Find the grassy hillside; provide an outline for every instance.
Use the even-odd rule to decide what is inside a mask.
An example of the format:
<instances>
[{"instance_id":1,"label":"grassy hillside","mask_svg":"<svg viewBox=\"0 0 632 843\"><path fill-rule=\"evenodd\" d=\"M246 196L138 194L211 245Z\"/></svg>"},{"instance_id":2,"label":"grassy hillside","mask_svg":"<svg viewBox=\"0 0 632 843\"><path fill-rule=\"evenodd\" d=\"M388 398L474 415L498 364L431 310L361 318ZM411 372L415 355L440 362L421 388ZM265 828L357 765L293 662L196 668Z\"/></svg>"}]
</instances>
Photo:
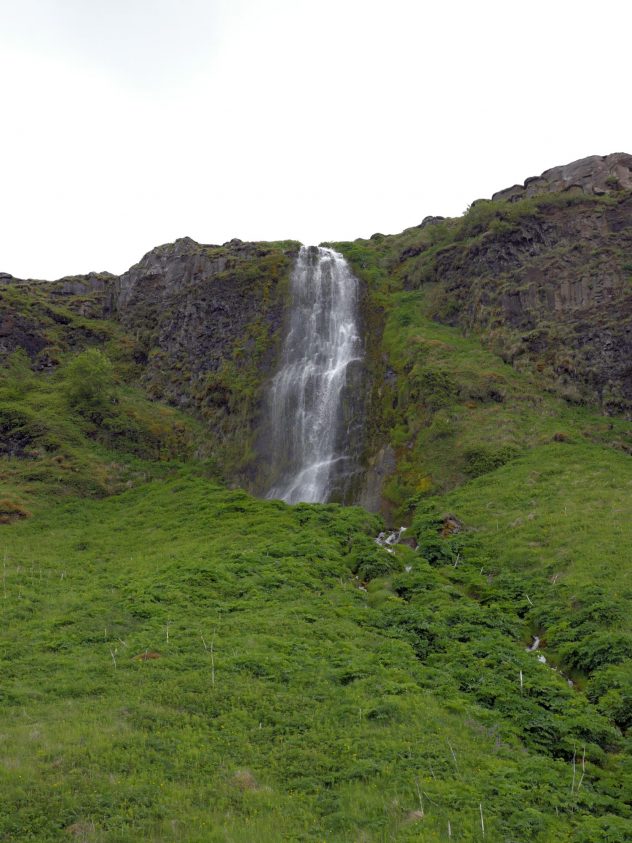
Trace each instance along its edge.
<instances>
[{"instance_id":1,"label":"grassy hillside","mask_svg":"<svg viewBox=\"0 0 632 843\"><path fill-rule=\"evenodd\" d=\"M631 820L624 802L632 781L622 756L624 740L609 713L524 649L530 627L521 590L506 572L489 581L469 550L456 567L426 546L425 558L406 547L393 556L373 545L379 523L360 509L261 502L183 470L176 476L102 500L70 501L8 528L4 538L2 613L2 803L0 840L81 840L322 841L446 840L453 840L625 841Z\"/></svg>"},{"instance_id":2,"label":"grassy hillside","mask_svg":"<svg viewBox=\"0 0 632 843\"><path fill-rule=\"evenodd\" d=\"M46 508L55 497L77 495L100 496L115 493L154 476L164 475L168 461L189 460L195 452L204 454L200 426L192 419L170 408L150 402L136 387L124 381L121 367L114 366L99 349L92 347L83 352L65 357L65 362L53 372L33 372L25 354L19 350L10 355L0 375L0 453L2 457L2 473L0 477L0 522L8 522L27 515L30 509Z\"/></svg>"},{"instance_id":3,"label":"grassy hillside","mask_svg":"<svg viewBox=\"0 0 632 843\"><path fill-rule=\"evenodd\" d=\"M376 235L370 240L336 244L367 284L367 357L374 385L369 422L374 450L383 445L392 449L397 468L384 488L385 508L397 519L408 520L419 498L445 492L513 460L530 449L554 441L597 443L632 453L632 426L622 416L603 417L591 402L568 390L563 398L559 385L553 382L544 355L537 365L523 357L508 363L499 356L489 335L481 336L446 323L447 313L440 312L446 301L445 285L437 279L435 261L445 248L471 246L477 239L492 238L499 222L517 221L536 214L540 205L533 199L512 206L505 203L485 203L475 206L465 217L390 237ZM555 196L539 200L545 207L559 208L578 200ZM412 267L420 264L428 272L411 282ZM590 208L608 201L585 200Z\"/></svg>"},{"instance_id":4,"label":"grassy hillside","mask_svg":"<svg viewBox=\"0 0 632 843\"><path fill-rule=\"evenodd\" d=\"M601 416L590 404L564 401L537 367L509 365L476 338L435 319L442 297L435 281L411 286L392 260L394 243L379 238L342 246L370 288L364 304L369 366L373 381L370 442L392 449L397 466L384 491L389 512L409 525L408 542L389 553L373 541L385 524L360 508L261 501L222 485L214 461L222 446L211 429L143 392L144 363L138 339L112 321L88 317L90 301L49 302L42 287L23 285L0 290L12 329L0 376L0 670L0 841L211 841L216 843L442 841L622 843L632 838L632 645L629 547L632 543L632 441L628 422ZM401 248L415 246L420 232L402 235ZM220 407L245 412L238 396ZM444 227L451 238L461 224L449 221ZM241 380L230 376L229 388L239 393Z\"/></svg>"}]
</instances>

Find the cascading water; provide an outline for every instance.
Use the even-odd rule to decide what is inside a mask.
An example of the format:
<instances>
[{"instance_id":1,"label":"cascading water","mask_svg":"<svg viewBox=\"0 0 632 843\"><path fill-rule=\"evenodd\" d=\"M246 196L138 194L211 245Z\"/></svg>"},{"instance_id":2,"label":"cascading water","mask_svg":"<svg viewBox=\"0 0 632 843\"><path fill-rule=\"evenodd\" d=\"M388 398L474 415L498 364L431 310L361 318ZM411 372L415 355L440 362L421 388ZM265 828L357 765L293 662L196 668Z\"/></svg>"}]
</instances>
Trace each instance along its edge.
<instances>
[{"instance_id":1,"label":"cascading water","mask_svg":"<svg viewBox=\"0 0 632 843\"><path fill-rule=\"evenodd\" d=\"M350 364L362 359L362 345L358 324L358 283L341 255L329 248L301 247L291 281L291 313L288 333L284 344L281 365L269 392L270 453L267 458L275 465L280 477L267 494L267 498L280 498L289 503L327 501L340 478L353 472L349 447L349 422L345 417L343 397L348 387Z\"/></svg>"}]
</instances>

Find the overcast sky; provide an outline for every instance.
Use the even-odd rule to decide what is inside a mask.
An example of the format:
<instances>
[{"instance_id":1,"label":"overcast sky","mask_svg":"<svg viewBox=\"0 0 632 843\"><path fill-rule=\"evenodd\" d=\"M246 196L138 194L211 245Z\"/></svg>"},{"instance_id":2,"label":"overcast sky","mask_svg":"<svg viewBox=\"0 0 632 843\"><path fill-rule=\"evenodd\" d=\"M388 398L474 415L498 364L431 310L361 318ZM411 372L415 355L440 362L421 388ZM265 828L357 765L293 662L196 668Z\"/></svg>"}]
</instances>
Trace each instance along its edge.
<instances>
[{"instance_id":1,"label":"overcast sky","mask_svg":"<svg viewBox=\"0 0 632 843\"><path fill-rule=\"evenodd\" d=\"M124 271L153 246L187 235L207 244L232 239L297 239L309 243L397 232L431 214L460 215L471 201L547 169L591 154L632 151L632 120L629 97L632 4L627 0L512 0L379 0L0 0L0 269L21 277L51 278L93 270Z\"/></svg>"}]
</instances>

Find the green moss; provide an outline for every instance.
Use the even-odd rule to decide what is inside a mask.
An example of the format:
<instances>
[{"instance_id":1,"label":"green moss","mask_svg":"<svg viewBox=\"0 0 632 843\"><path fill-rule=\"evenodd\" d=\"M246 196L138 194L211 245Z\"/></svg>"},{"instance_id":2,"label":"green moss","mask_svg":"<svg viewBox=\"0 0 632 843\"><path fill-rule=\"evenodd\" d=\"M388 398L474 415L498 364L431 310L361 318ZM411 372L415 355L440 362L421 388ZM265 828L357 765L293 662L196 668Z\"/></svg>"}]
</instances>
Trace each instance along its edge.
<instances>
[{"instance_id":1,"label":"green moss","mask_svg":"<svg viewBox=\"0 0 632 843\"><path fill-rule=\"evenodd\" d=\"M375 433L373 454L386 442L394 448L397 458L397 474L384 487L386 503L396 507L395 518L409 518L409 498L455 487L480 473L492 470L514 455L559 435L573 441L598 439L617 448L630 439L629 427L622 420L614 420L612 436L595 411L577 405L590 403L588 395L575 374L558 383L560 366L574 373L574 362L544 351L535 370L522 355L524 343L549 346L565 344L562 334L554 341L548 336L558 330L550 324L516 336L504 328L494 297L517 292L515 283L502 275L482 281L476 319L487 326L486 347L473 332L465 331L464 305L437 277L437 263L449 254L451 262L462 261L465 274L469 251L485 238L498 236L521 224L546 216L553 208L612 206L617 199L568 194L542 196L513 203L481 201L472 206L462 218L452 219L376 239L334 244L347 258L367 288L367 310L381 313L383 330L369 337L369 368L378 387L370 407L368 425ZM614 405L622 398L605 390L601 399ZM575 259L570 245L559 254L560 259ZM564 401L547 393L554 383ZM596 259L604 260L602 249Z\"/></svg>"}]
</instances>

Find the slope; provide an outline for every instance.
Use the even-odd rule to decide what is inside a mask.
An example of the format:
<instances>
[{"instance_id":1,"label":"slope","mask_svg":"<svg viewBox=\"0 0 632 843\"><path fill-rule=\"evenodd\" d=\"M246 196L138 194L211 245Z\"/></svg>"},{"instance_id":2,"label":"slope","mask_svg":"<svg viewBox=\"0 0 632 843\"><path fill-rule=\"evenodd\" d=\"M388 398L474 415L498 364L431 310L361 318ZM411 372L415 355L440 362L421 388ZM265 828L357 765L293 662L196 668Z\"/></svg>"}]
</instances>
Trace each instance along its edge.
<instances>
[{"instance_id":1,"label":"slope","mask_svg":"<svg viewBox=\"0 0 632 843\"><path fill-rule=\"evenodd\" d=\"M4 538L2 617L3 725L0 839L55 841L73 836L90 841L173 840L233 841L262 840L444 840L450 823L452 839L625 841L630 819L624 796L631 783L623 765L621 732L609 717L524 649L525 621L505 582L485 584L485 597L474 589L479 562L466 556L461 565L439 564L427 547L426 558L406 547L391 555L372 542L380 522L360 509L257 501L243 492L226 490L183 468L178 475L101 500L69 501L11 526Z\"/></svg>"}]
</instances>

